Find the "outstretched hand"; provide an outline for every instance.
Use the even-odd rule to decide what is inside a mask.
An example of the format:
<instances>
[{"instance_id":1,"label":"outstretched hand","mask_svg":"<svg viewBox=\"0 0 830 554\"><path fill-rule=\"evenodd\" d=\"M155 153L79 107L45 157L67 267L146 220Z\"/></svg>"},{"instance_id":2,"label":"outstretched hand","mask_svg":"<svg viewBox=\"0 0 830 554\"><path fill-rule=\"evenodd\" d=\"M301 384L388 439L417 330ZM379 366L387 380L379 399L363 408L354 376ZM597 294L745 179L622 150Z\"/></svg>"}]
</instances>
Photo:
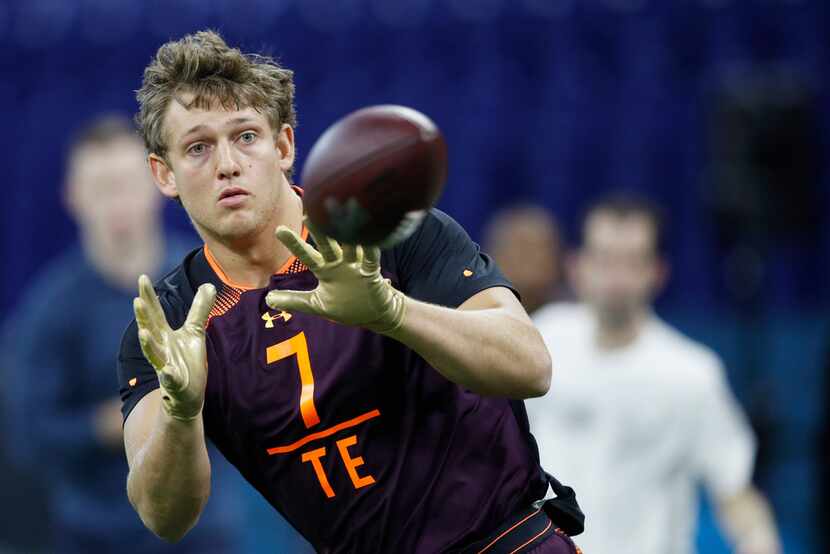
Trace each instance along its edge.
<instances>
[{"instance_id":1,"label":"outstretched hand","mask_svg":"<svg viewBox=\"0 0 830 554\"><path fill-rule=\"evenodd\" d=\"M204 284L199 287L184 324L178 329L174 330L169 326L159 300L148 277L143 274L139 279L139 296L133 303L138 329L138 337L144 355L156 371L161 387L163 408L173 418L184 421L195 419L201 412L203 404L207 379L207 361L205 339L205 327L216 297L216 288L211 284Z\"/></svg>"},{"instance_id":2,"label":"outstretched hand","mask_svg":"<svg viewBox=\"0 0 830 554\"><path fill-rule=\"evenodd\" d=\"M342 245L318 231L306 220L306 224L316 244L316 249L306 242L295 232L284 226L277 227L276 237L304 264L312 271L319 281L317 288L312 291L272 290L266 295L266 303L273 309L292 310L321 316L339 323L363 327L379 333L389 333L400 327L404 319L405 307L405 295L394 288L389 280L382 277L380 270L381 250L376 246Z\"/></svg>"}]
</instances>

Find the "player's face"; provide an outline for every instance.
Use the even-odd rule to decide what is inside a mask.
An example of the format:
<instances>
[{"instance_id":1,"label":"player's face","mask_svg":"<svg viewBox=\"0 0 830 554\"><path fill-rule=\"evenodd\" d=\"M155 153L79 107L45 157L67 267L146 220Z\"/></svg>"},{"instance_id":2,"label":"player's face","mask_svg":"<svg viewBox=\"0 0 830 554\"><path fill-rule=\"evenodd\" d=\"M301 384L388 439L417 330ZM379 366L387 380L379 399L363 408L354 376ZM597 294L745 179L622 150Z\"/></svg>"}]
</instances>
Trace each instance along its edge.
<instances>
[{"instance_id":1,"label":"player's face","mask_svg":"<svg viewBox=\"0 0 830 554\"><path fill-rule=\"evenodd\" d=\"M160 198L154 187L144 157L144 149L139 141L127 138L119 138L104 146L99 145L83 147L75 153L70 163L67 179L67 204L72 215L85 234L95 244L100 246L104 244L129 248L129 243L141 240L148 235L148 227L156 223L160 206Z\"/></svg>"},{"instance_id":2,"label":"player's face","mask_svg":"<svg viewBox=\"0 0 830 554\"><path fill-rule=\"evenodd\" d=\"M229 111L217 106L207 110L194 108L188 109L173 100L163 121L168 148L168 164L151 154L150 161L154 176L163 194L172 197L178 196L200 234L228 242L243 241L273 230L280 216L280 201L288 183L284 173L293 163L293 129L286 125L275 135L266 116L251 108Z\"/></svg>"},{"instance_id":3,"label":"player's face","mask_svg":"<svg viewBox=\"0 0 830 554\"><path fill-rule=\"evenodd\" d=\"M585 301L593 305L608 322L623 324L629 321L631 317L648 306L662 281L662 266L655 249L655 229L648 218L638 216L622 217L612 214L599 212L592 215L586 223L584 245L579 257L577 277L575 287Z\"/></svg>"}]
</instances>

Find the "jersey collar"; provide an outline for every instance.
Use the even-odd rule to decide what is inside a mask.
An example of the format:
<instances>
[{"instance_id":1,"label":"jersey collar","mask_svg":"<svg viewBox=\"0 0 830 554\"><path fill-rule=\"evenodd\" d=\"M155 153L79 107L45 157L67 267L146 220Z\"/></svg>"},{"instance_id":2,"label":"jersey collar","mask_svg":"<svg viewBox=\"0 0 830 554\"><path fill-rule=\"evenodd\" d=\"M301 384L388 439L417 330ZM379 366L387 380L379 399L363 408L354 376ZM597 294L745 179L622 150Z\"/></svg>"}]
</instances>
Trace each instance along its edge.
<instances>
[{"instance_id":1,"label":"jersey collar","mask_svg":"<svg viewBox=\"0 0 830 554\"><path fill-rule=\"evenodd\" d=\"M243 291L255 290L257 288L239 283L233 280L224 270L209 248L207 244L203 244L203 248L204 256L210 267L216 275L225 285L238 290ZM292 269L298 262L297 256L292 255L286 261L273 275L283 275L291 272ZM303 224L301 232L301 237L304 241L308 241L309 232L307 227ZM303 196L303 190L294 184L292 188L298 196Z\"/></svg>"}]
</instances>

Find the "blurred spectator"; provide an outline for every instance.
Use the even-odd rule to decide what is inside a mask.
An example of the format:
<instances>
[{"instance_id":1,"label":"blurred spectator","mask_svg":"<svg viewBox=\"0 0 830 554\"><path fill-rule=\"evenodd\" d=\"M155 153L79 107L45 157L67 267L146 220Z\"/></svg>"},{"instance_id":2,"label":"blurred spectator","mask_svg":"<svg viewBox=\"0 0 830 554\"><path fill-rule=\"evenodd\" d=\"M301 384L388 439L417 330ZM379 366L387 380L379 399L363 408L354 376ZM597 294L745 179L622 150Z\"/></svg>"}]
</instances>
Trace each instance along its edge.
<instances>
[{"instance_id":1,"label":"blurred spectator","mask_svg":"<svg viewBox=\"0 0 830 554\"><path fill-rule=\"evenodd\" d=\"M45 531L48 520L48 507L46 503L46 488L33 473L20 466L15 457L15 448L0 448L0 488L3 492L3 503L7 506L14 506L13 510L4 510L0 523L0 553L5 554L21 553L34 554L46 552L48 545L48 537ZM4 396L0 395L0 445L11 444L7 440L9 411ZM0 347L0 381L8 384L10 376L10 357L7 349ZM0 346L9 344L9 339L0 335ZM7 326L3 331L9 332L11 326Z\"/></svg>"},{"instance_id":2,"label":"blurred spectator","mask_svg":"<svg viewBox=\"0 0 830 554\"><path fill-rule=\"evenodd\" d=\"M484 235L484 250L490 254L521 295L523 304L528 313L532 313L545 304L563 298L562 283L562 245L558 223L552 214L541 205L529 204L520 204L505 209L495 214L486 225Z\"/></svg>"},{"instance_id":3,"label":"blurred spectator","mask_svg":"<svg viewBox=\"0 0 830 554\"><path fill-rule=\"evenodd\" d=\"M733 542L736 553L775 554L781 550L769 504L751 482L756 440L729 388L720 359L714 353L677 332L654 314L650 305L669 274L661 253L661 221L658 210L641 199L619 196L600 201L590 209L583 225L583 243L573 268L573 287L584 303L551 305L537 312L535 320L552 353L555 371L549 395L527 402L533 432L539 443L543 466L573 486L586 515L586 532L579 540L587 553L687 554L693 550L698 484L704 485L717 509L719 522Z\"/></svg>"},{"instance_id":4,"label":"blurred spectator","mask_svg":"<svg viewBox=\"0 0 830 554\"><path fill-rule=\"evenodd\" d=\"M240 509L228 490L223 490L221 476L211 502L196 530L177 546L165 544L144 528L129 504L126 493L127 464L123 450L121 402L115 394L114 369L124 323L132 317L132 300L138 275L143 272L159 277L177 264L186 251L184 240L163 237L160 216L161 203L144 161L144 149L129 120L110 115L93 122L77 136L69 150L64 195L66 207L79 228L80 243L49 263L26 291L14 315L7 320L8 330L4 351L8 356L5 386L11 417L8 450L37 474L48 488L54 551L69 553L137 552L142 554L172 552L226 553L237 552ZM213 472L229 472L216 464Z\"/></svg>"}]
</instances>

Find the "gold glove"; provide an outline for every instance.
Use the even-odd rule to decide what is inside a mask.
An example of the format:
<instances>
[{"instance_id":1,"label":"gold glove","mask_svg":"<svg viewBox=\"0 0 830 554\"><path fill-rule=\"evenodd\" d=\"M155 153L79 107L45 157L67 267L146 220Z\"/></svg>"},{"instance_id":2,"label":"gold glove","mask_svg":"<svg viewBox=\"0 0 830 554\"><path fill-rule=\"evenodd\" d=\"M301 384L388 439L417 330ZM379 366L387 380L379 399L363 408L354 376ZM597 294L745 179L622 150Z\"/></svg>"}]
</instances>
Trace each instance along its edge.
<instances>
[{"instance_id":1,"label":"gold glove","mask_svg":"<svg viewBox=\"0 0 830 554\"><path fill-rule=\"evenodd\" d=\"M317 288L312 291L272 290L266 295L266 303L273 309L292 310L321 316L333 321L347 325L360 326L379 333L389 333L399 328L403 322L405 310L405 295L393 287L390 281L381 277L380 266L381 252L378 247L343 245L317 231L306 221L307 226L318 248L314 248L293 231L282 225L276 231L277 238L304 264L312 271L319 281Z\"/></svg>"},{"instance_id":2,"label":"gold glove","mask_svg":"<svg viewBox=\"0 0 830 554\"><path fill-rule=\"evenodd\" d=\"M183 421L190 421L199 416L203 407L207 377L207 365L205 327L216 296L216 288L211 284L205 284L199 287L184 324L178 330L172 330L167 321L161 305L150 280L145 274L139 277L139 296L133 302L138 328L139 341L144 355L156 371L161 387L163 408L171 417Z\"/></svg>"}]
</instances>

